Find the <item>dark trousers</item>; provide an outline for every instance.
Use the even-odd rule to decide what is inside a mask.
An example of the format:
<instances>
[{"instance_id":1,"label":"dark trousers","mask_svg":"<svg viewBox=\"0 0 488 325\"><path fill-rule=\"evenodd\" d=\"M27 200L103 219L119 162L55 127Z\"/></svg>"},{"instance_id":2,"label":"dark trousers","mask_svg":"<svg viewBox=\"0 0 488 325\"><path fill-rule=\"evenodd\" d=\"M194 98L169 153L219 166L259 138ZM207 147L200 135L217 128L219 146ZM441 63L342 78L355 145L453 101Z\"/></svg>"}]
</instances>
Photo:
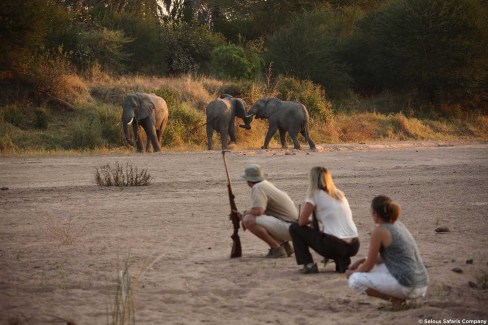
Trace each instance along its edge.
<instances>
[{"instance_id":1,"label":"dark trousers","mask_svg":"<svg viewBox=\"0 0 488 325\"><path fill-rule=\"evenodd\" d=\"M325 234L318 230L307 226L301 226L294 222L290 227L289 231L293 242L297 264L302 265L310 263L313 263L313 258L310 252L309 248L311 248L323 257L335 260L347 258L356 255L359 249L360 244L357 238L350 243L331 235Z\"/></svg>"}]
</instances>

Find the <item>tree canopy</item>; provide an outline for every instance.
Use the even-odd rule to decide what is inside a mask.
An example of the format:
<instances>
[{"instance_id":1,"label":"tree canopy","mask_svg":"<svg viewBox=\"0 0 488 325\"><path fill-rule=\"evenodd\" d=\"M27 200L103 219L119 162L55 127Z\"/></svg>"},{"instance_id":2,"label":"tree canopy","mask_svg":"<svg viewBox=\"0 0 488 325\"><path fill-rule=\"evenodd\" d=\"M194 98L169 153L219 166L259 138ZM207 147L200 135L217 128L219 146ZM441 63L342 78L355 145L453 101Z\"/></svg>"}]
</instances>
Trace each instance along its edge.
<instances>
[{"instance_id":1,"label":"tree canopy","mask_svg":"<svg viewBox=\"0 0 488 325\"><path fill-rule=\"evenodd\" d=\"M324 88L328 96L343 97L353 92L368 94L389 90L416 94L426 102L452 102L467 103L473 107L486 106L488 94L488 4L481 0L238 0L5 0L0 2L0 74L2 78L27 78L34 62L52 62L62 60L73 72L84 74L96 68L111 74L139 73L162 76L189 73L210 74L220 77L260 78L263 74L261 70L272 64L276 73L295 78L313 81ZM43 61L34 58L51 58Z\"/></svg>"}]
</instances>

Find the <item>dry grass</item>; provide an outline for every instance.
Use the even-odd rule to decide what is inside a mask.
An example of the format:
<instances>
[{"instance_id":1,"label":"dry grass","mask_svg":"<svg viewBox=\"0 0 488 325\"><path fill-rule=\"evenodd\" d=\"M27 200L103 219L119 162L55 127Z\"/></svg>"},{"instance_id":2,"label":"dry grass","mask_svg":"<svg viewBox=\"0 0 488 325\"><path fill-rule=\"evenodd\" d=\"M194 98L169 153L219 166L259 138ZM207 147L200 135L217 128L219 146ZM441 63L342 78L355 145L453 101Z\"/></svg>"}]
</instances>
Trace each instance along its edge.
<instances>
[{"instance_id":1,"label":"dry grass","mask_svg":"<svg viewBox=\"0 0 488 325\"><path fill-rule=\"evenodd\" d=\"M134 307L135 294L134 289L136 285L132 283L132 279L129 271L130 263L130 255L125 260L121 270L119 270L116 282L116 288L113 302L108 313L112 319L107 322L112 325L131 325L135 324L135 305Z\"/></svg>"},{"instance_id":2,"label":"dry grass","mask_svg":"<svg viewBox=\"0 0 488 325\"><path fill-rule=\"evenodd\" d=\"M73 217L69 217L67 222L59 222L59 220L49 220L45 228L45 232L50 238L63 245L72 245L81 237L86 233L86 225L81 225L73 221Z\"/></svg>"},{"instance_id":3,"label":"dry grass","mask_svg":"<svg viewBox=\"0 0 488 325\"><path fill-rule=\"evenodd\" d=\"M146 186L150 184L152 178L148 172L144 169L140 170L128 163L124 166L117 162L112 166L109 164L104 165L96 169L95 180L98 186L117 186L121 187L134 186Z\"/></svg>"}]
</instances>

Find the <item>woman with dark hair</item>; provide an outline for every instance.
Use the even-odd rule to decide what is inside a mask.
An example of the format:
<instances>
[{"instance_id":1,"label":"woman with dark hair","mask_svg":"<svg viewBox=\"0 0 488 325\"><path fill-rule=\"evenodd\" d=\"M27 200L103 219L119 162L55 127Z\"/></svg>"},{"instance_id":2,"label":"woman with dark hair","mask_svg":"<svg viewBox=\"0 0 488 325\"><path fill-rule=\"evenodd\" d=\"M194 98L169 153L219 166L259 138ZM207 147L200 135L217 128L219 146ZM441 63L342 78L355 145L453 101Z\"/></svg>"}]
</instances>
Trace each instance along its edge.
<instances>
[{"instance_id":1,"label":"woman with dark hair","mask_svg":"<svg viewBox=\"0 0 488 325\"><path fill-rule=\"evenodd\" d=\"M331 173L324 167L313 167L309 174L309 186L306 201L301 211L298 222L291 225L289 230L295 250L297 265L304 265L300 272L305 274L318 273L318 266L313 260L309 248L311 248L326 259L334 259L336 266L336 272L344 273L351 262L350 257L355 255L359 249L359 244L357 228L352 218L352 213L348 201L343 192L335 187ZM322 224L323 231L317 228L308 227L311 222L310 217L314 213L316 220Z\"/></svg>"},{"instance_id":2,"label":"woman with dark hair","mask_svg":"<svg viewBox=\"0 0 488 325\"><path fill-rule=\"evenodd\" d=\"M372 217L377 226L372 233L367 257L359 260L352 264L346 274L349 279L349 286L357 292L380 298L392 302L393 306L398 306L404 304L406 300L425 296L428 284L428 275L419 253L415 240L406 227L398 219L400 215L400 206L388 197L382 195L374 198L371 205Z\"/></svg>"}]
</instances>

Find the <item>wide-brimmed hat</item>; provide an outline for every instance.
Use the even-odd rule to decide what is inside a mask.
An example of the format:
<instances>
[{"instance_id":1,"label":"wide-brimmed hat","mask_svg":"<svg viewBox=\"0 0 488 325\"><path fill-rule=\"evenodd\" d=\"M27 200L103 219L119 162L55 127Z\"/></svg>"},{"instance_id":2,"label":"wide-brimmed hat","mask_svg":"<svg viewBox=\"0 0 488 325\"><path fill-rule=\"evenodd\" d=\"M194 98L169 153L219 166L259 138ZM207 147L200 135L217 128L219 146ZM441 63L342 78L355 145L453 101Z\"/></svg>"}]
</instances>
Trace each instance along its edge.
<instances>
[{"instance_id":1,"label":"wide-brimmed hat","mask_svg":"<svg viewBox=\"0 0 488 325\"><path fill-rule=\"evenodd\" d=\"M241 176L243 179L252 182L259 182L264 180L267 175L267 174L263 172L262 168L258 165L256 164L252 164L247 166L245 170L245 174Z\"/></svg>"}]
</instances>

